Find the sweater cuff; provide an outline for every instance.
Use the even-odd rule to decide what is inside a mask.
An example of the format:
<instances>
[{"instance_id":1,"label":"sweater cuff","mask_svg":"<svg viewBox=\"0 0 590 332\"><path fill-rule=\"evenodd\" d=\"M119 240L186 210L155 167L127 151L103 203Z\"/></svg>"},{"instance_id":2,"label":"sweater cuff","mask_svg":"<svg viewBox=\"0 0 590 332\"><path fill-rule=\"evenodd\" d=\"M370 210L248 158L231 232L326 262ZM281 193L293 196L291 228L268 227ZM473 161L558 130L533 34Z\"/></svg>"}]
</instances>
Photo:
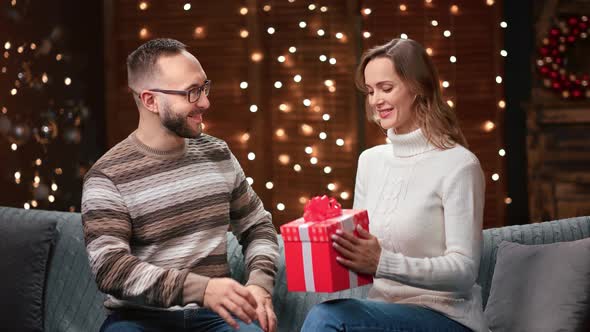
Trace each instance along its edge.
<instances>
[{"instance_id":1,"label":"sweater cuff","mask_svg":"<svg viewBox=\"0 0 590 332\"><path fill-rule=\"evenodd\" d=\"M252 285L256 285L262 287L267 291L270 296L272 296L273 292L274 281L274 277L266 273L259 269L251 271L249 275L248 282L247 280L246 286Z\"/></svg>"},{"instance_id":2,"label":"sweater cuff","mask_svg":"<svg viewBox=\"0 0 590 332\"><path fill-rule=\"evenodd\" d=\"M375 277L380 278L392 279L392 276L399 275L403 262L403 256L402 254L382 249Z\"/></svg>"},{"instance_id":3,"label":"sweater cuff","mask_svg":"<svg viewBox=\"0 0 590 332\"><path fill-rule=\"evenodd\" d=\"M188 299L183 297L182 302L184 306L190 303L196 303L200 306L202 306L204 301L204 297L205 291L209 282L211 278L197 274L192 273L190 277L187 276L187 278L191 278L190 281L191 285L185 285L185 287L190 287L191 297ZM181 295L182 297L182 290Z\"/></svg>"}]
</instances>

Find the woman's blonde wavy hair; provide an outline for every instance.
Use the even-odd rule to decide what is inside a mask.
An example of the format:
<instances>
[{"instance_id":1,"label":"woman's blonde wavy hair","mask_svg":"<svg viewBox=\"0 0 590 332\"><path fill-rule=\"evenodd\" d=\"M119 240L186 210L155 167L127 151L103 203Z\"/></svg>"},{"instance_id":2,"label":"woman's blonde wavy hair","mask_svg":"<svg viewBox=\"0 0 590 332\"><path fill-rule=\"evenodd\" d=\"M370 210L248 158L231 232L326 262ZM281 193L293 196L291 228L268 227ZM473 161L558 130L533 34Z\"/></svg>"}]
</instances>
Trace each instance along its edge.
<instances>
[{"instance_id":1,"label":"woman's blonde wavy hair","mask_svg":"<svg viewBox=\"0 0 590 332\"><path fill-rule=\"evenodd\" d=\"M363 54L356 73L355 82L358 88L366 94L367 90L365 83L364 72L367 65L371 60L378 58L389 58L392 62L396 73L416 96L413 106L419 126L428 140L436 147L442 149L447 149L459 144L467 148L467 142L459 126L455 112L443 101L438 74L430 57L419 43L410 39L400 39L396 38L385 44L370 49ZM376 122L379 126L379 121L373 109L367 103L366 112L369 121Z\"/></svg>"}]
</instances>

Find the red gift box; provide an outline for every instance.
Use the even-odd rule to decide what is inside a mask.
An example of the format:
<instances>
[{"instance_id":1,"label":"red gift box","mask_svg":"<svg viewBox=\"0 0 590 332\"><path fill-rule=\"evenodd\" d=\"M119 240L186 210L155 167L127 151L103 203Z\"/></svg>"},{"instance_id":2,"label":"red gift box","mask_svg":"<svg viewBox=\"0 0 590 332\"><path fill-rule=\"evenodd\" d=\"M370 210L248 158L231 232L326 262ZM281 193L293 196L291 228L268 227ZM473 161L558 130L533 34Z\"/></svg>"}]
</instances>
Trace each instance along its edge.
<instances>
[{"instance_id":1,"label":"red gift box","mask_svg":"<svg viewBox=\"0 0 590 332\"><path fill-rule=\"evenodd\" d=\"M357 210L341 209L335 199L325 196L316 197L309 201L305 208L304 217L295 220L280 227L284 242L288 291L333 292L372 283L372 275L358 274L347 269L336 260L338 254L333 247L331 236L337 230L352 231L359 225L368 231L368 215L366 210ZM358 235L355 230L353 234Z\"/></svg>"}]
</instances>

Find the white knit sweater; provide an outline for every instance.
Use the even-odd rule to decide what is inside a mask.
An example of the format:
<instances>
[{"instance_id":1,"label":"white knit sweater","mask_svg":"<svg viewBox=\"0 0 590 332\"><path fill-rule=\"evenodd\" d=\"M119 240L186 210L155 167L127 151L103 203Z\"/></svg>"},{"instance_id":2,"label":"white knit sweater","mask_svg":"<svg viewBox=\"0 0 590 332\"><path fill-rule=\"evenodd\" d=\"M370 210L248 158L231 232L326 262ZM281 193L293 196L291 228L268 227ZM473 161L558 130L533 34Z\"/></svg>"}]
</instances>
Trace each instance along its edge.
<instances>
[{"instance_id":1,"label":"white knit sweater","mask_svg":"<svg viewBox=\"0 0 590 332\"><path fill-rule=\"evenodd\" d=\"M481 289L475 282L478 272L482 242L482 224L484 204L485 181L478 159L467 149L459 145L447 150L439 150L429 142L419 129L408 134L396 135L390 130L388 136L392 143L374 147L363 152L359 159L354 202L354 209L368 209L371 231L380 241L382 251L373 286L368 294L370 299L390 302L416 304L433 309L476 331L488 331L482 310Z\"/></svg>"}]
</instances>

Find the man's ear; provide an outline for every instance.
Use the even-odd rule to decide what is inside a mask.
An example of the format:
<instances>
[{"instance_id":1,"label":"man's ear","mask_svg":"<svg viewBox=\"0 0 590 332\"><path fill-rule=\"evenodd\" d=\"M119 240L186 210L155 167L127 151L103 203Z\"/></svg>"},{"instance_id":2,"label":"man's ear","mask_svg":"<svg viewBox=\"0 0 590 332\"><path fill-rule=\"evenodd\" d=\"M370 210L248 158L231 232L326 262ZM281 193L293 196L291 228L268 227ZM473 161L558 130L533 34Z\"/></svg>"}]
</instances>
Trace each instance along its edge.
<instances>
[{"instance_id":1,"label":"man's ear","mask_svg":"<svg viewBox=\"0 0 590 332\"><path fill-rule=\"evenodd\" d=\"M139 96L140 99L144 107L149 111L153 113L159 113L159 109L157 101L154 94L152 92L148 91L142 91Z\"/></svg>"}]
</instances>

